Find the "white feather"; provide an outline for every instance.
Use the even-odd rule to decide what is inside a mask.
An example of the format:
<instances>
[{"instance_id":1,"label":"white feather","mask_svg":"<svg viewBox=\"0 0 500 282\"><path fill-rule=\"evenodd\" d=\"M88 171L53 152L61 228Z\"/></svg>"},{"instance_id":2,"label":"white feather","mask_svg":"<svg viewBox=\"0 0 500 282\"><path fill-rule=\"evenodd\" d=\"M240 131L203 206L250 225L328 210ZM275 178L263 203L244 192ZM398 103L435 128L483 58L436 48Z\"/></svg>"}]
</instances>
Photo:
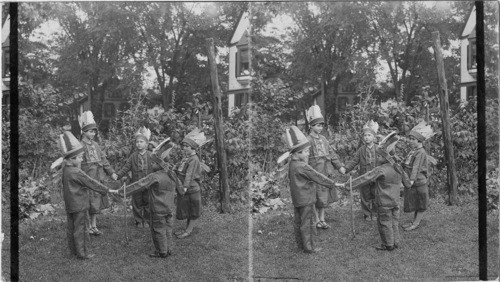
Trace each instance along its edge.
<instances>
[{"instance_id":1,"label":"white feather","mask_svg":"<svg viewBox=\"0 0 500 282\"><path fill-rule=\"evenodd\" d=\"M61 157L59 158L51 164L50 169L50 170L54 170L59 168L62 165L63 159L64 161L63 157Z\"/></svg>"},{"instance_id":2,"label":"white feather","mask_svg":"<svg viewBox=\"0 0 500 282\"><path fill-rule=\"evenodd\" d=\"M286 152L280 156L277 161L278 164L282 163L282 162L290 156L290 152Z\"/></svg>"}]
</instances>

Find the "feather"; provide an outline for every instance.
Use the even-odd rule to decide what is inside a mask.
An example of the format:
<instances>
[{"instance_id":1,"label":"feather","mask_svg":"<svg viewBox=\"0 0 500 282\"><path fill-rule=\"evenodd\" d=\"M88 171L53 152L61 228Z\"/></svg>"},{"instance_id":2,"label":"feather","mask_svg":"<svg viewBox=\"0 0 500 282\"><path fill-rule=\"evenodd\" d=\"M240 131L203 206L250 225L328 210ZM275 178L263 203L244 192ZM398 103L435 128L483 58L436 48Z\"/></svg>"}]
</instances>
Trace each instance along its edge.
<instances>
[{"instance_id":1,"label":"feather","mask_svg":"<svg viewBox=\"0 0 500 282\"><path fill-rule=\"evenodd\" d=\"M64 160L63 157L61 157L59 158L51 164L50 169L51 170L55 170L59 168L62 164L63 160Z\"/></svg>"},{"instance_id":2,"label":"feather","mask_svg":"<svg viewBox=\"0 0 500 282\"><path fill-rule=\"evenodd\" d=\"M290 156L290 152L286 152L280 156L277 161L278 164L282 163L282 162Z\"/></svg>"}]
</instances>

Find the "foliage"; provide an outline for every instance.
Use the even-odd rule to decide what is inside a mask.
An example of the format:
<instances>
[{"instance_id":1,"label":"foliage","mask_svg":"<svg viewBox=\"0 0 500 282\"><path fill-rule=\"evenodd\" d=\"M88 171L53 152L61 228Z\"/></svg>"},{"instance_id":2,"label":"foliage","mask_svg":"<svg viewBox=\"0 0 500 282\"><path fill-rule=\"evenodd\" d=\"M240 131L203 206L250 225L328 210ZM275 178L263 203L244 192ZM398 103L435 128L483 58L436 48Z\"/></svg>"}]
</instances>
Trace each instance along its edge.
<instances>
[{"instance_id":1,"label":"foliage","mask_svg":"<svg viewBox=\"0 0 500 282\"><path fill-rule=\"evenodd\" d=\"M62 130L62 126L69 123L69 118L63 110L67 110L66 105L71 103L72 99L59 95L51 85L38 85L36 87L20 78L19 88L20 88L19 129L20 140L19 138L20 180L22 181L29 176L35 178L40 175L43 175L50 165L52 161L60 157L60 152L56 142Z\"/></svg>"},{"instance_id":2,"label":"foliage","mask_svg":"<svg viewBox=\"0 0 500 282\"><path fill-rule=\"evenodd\" d=\"M279 181L283 182L283 178L276 177L277 173L276 172L264 173L260 172L252 178L251 186L250 188L252 197L251 206L251 212L256 213L264 213L270 210L276 210L280 208L285 206L285 204L280 197L280 188L284 184Z\"/></svg>"},{"instance_id":3,"label":"foliage","mask_svg":"<svg viewBox=\"0 0 500 282\"><path fill-rule=\"evenodd\" d=\"M19 190L19 219L23 220L26 219L34 219L41 215L46 215L54 212L55 211L50 202L50 193L49 189L50 185L48 185L46 176L35 179L30 177L23 181L21 183Z\"/></svg>"},{"instance_id":4,"label":"foliage","mask_svg":"<svg viewBox=\"0 0 500 282\"><path fill-rule=\"evenodd\" d=\"M389 68L391 80L396 92L396 99L409 102L418 89L418 84L422 81L430 82L436 80L432 53L429 48L433 46L433 42L431 34L434 31L439 31L440 39L443 48L448 48L450 39L455 38L461 23L457 22L451 13L445 8L420 2L367 2L362 6L366 6L365 15L370 27L368 34L369 38L374 38L377 43L376 49L380 55L380 59L384 61ZM456 59L455 66L460 65ZM434 68L431 72L427 66Z\"/></svg>"},{"instance_id":5,"label":"foliage","mask_svg":"<svg viewBox=\"0 0 500 282\"><path fill-rule=\"evenodd\" d=\"M369 96L358 104L350 107L342 116L339 124L332 135L333 145L339 155L344 161L350 158L361 144L362 126L370 119L380 123L379 133L384 135L395 129L402 135L406 133L421 120L425 120L425 113L428 105L435 105L436 95L431 95L430 97L416 96L410 107L400 104L384 109L380 106ZM459 184L458 189L460 194L475 195L477 188L477 137L476 132L477 116L475 103L473 101L451 114L450 123L456 170ZM438 110L430 107L428 122L436 134L429 141L424 143L428 154L437 160L437 164L431 167L430 183L431 191L431 196L438 194L444 194L448 193L447 182L447 165L445 160L441 118ZM488 100L486 112L488 116L487 144L489 171L493 171L498 165L498 131L493 129L498 125L498 102L494 100ZM410 149L403 142L399 142L396 148L398 156L405 156ZM495 202L495 193L492 189L489 193L489 201ZM490 178L489 183L492 188L494 178ZM492 203L489 207L495 207Z\"/></svg>"}]
</instances>

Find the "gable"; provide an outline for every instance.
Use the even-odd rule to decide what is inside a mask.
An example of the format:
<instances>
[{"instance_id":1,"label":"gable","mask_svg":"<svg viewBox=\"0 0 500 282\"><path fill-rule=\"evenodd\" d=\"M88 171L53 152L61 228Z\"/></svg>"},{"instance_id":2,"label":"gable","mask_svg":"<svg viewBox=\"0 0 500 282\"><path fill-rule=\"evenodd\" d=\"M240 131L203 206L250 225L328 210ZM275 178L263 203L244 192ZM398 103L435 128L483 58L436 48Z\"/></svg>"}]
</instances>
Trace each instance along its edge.
<instances>
[{"instance_id":1,"label":"gable","mask_svg":"<svg viewBox=\"0 0 500 282\"><path fill-rule=\"evenodd\" d=\"M476 10L475 5L473 5L465 23L462 29L462 31L460 35L461 40L462 39L469 36L474 30L475 32L476 22Z\"/></svg>"},{"instance_id":2,"label":"gable","mask_svg":"<svg viewBox=\"0 0 500 282\"><path fill-rule=\"evenodd\" d=\"M242 13L234 31L230 41L229 44L230 46L235 44L238 43L245 33L250 28L249 13L245 11L245 12Z\"/></svg>"}]
</instances>

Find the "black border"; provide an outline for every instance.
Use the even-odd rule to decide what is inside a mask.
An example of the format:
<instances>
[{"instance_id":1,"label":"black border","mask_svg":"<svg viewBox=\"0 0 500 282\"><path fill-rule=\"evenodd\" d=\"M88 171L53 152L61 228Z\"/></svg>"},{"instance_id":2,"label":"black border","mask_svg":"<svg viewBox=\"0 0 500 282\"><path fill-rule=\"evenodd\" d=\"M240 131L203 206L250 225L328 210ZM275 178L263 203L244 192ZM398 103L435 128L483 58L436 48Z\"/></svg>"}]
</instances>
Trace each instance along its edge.
<instances>
[{"instance_id":1,"label":"black border","mask_svg":"<svg viewBox=\"0 0 500 282\"><path fill-rule=\"evenodd\" d=\"M18 81L18 3L9 3L10 27L10 69L10 168L11 172L10 187L10 218L11 222L10 237L10 256L11 260L10 271L11 281L19 281L19 197L18 183L19 181L19 146L18 142L19 138L18 124L19 108Z\"/></svg>"}]
</instances>

